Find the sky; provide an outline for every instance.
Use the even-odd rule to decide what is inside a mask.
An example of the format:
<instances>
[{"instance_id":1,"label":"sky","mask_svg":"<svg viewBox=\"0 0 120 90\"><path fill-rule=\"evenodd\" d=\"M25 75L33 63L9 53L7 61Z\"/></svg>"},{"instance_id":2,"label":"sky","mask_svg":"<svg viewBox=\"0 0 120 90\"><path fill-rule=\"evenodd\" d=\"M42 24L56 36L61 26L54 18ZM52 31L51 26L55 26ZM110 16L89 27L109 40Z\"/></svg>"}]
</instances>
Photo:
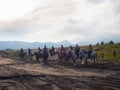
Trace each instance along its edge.
<instances>
[{"instance_id":1,"label":"sky","mask_svg":"<svg viewBox=\"0 0 120 90\"><path fill-rule=\"evenodd\" d=\"M67 40L74 43L83 42L93 42L108 41L112 40L118 42L120 41L120 29L120 0L0 0L0 41L17 41L38 42L56 42L60 41Z\"/></svg>"}]
</instances>

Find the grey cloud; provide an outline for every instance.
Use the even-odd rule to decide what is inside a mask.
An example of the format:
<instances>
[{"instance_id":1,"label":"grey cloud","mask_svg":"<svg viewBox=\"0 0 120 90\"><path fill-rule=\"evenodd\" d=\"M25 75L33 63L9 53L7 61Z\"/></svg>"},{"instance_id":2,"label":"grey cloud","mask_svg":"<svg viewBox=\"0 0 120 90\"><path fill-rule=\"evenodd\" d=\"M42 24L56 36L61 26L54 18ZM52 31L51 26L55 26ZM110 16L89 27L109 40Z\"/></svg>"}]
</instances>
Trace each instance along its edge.
<instances>
[{"instance_id":1,"label":"grey cloud","mask_svg":"<svg viewBox=\"0 0 120 90\"><path fill-rule=\"evenodd\" d=\"M104 2L106 0L88 0L88 3L97 4Z\"/></svg>"},{"instance_id":2,"label":"grey cloud","mask_svg":"<svg viewBox=\"0 0 120 90\"><path fill-rule=\"evenodd\" d=\"M74 41L72 42L80 42L78 41L82 40L86 42L93 42L91 43L96 42L98 42L103 40L106 41L114 40L114 41L118 42L120 37L119 34L114 33L110 32L112 30L110 29L109 33L105 31L104 32L100 30L97 30L96 26L93 24L85 24L85 26L82 22L71 19L68 20L59 27L63 27L60 31L59 29L59 33L64 36L65 35L76 35L75 39L73 39ZM85 39L82 39L78 36L81 36Z\"/></svg>"},{"instance_id":3,"label":"grey cloud","mask_svg":"<svg viewBox=\"0 0 120 90\"><path fill-rule=\"evenodd\" d=\"M112 3L120 3L120 0L111 0Z\"/></svg>"},{"instance_id":4,"label":"grey cloud","mask_svg":"<svg viewBox=\"0 0 120 90\"><path fill-rule=\"evenodd\" d=\"M85 25L81 22L76 20L70 19L66 21L65 24L66 25L63 25L64 28L62 28L61 32L64 32L64 34L70 34L81 35L79 34L84 35L89 35L91 33L96 32L96 31L93 25L92 24L86 25ZM63 26L61 26L61 27L62 27Z\"/></svg>"},{"instance_id":5,"label":"grey cloud","mask_svg":"<svg viewBox=\"0 0 120 90\"><path fill-rule=\"evenodd\" d=\"M113 10L117 15L120 14L120 0L111 0L112 4L113 2L114 8Z\"/></svg>"},{"instance_id":6,"label":"grey cloud","mask_svg":"<svg viewBox=\"0 0 120 90\"><path fill-rule=\"evenodd\" d=\"M33 15L36 19L40 18L40 19L44 17L45 16L49 18L54 17L52 16L56 17L60 16L64 16L64 17L73 13L75 9L75 4L73 0L68 0L70 1L66 0L62 0L58 1L54 0L53 2L51 1L48 5L48 6L42 8L40 7L36 8L31 14L30 12L31 16L30 14L31 17Z\"/></svg>"},{"instance_id":7,"label":"grey cloud","mask_svg":"<svg viewBox=\"0 0 120 90\"><path fill-rule=\"evenodd\" d=\"M118 3L117 4L114 9L114 10L117 15L120 14L120 2Z\"/></svg>"},{"instance_id":8,"label":"grey cloud","mask_svg":"<svg viewBox=\"0 0 120 90\"><path fill-rule=\"evenodd\" d=\"M96 36L96 40L94 40L94 42L98 42L103 41L107 42L111 40L113 40L115 42L120 42L119 37L120 39L120 35L119 34L107 33L109 32L105 33L104 34L97 37Z\"/></svg>"},{"instance_id":9,"label":"grey cloud","mask_svg":"<svg viewBox=\"0 0 120 90\"><path fill-rule=\"evenodd\" d=\"M24 28L0 28L0 34L1 36L12 37L10 36L15 37L21 37L22 35L22 37L26 35L31 32L31 31Z\"/></svg>"},{"instance_id":10,"label":"grey cloud","mask_svg":"<svg viewBox=\"0 0 120 90\"><path fill-rule=\"evenodd\" d=\"M75 24L79 23L79 21L71 19L68 19L68 22L71 24Z\"/></svg>"},{"instance_id":11,"label":"grey cloud","mask_svg":"<svg viewBox=\"0 0 120 90\"><path fill-rule=\"evenodd\" d=\"M82 15L80 14L84 13L84 10L94 10L92 13L97 11L96 7L98 6L96 5L100 3L102 3L100 9L101 8L106 11L106 8L102 2L106 1L104 0L87 0L84 2L89 1L84 5L88 6L87 5L89 6L88 3L91 4L95 4L96 6L90 7L92 9L88 9L88 7L86 7L83 6L84 8L80 10L78 10L76 9L80 7L79 3L81 3L81 0L62 0L62 2L60 1L54 1L59 3L56 4L52 2L50 6L48 4L47 7L39 8L27 16L22 17L23 19L20 18L20 22L19 20L15 20L17 21L12 23L14 23L11 27L3 28L0 29L0 36L9 37L7 38L12 37L23 38L27 35L28 36L32 38L43 38L39 35L44 35L44 37L47 37L45 40L49 40L55 34L56 39L55 40L63 38L64 39L65 39L70 36L70 40L72 38L73 40L72 36L73 34L73 37L78 37L79 40L83 37L83 41L89 41L93 42L99 40L99 41L104 40L110 40L110 39L114 40L118 40L119 36L114 34L109 33L105 33L105 29L106 30L109 32L116 29L116 33L119 29L120 23L119 17L115 17L113 16L114 10L117 15L118 15L120 8L120 3L119 6L117 2L120 2L120 0L111 0L111 1L115 3L109 3L113 5L110 6L115 6L107 9L107 12L110 12L110 15L107 14L102 12L100 14L104 16L106 16L105 17L102 22L99 21L103 20L99 17L99 14L97 18L97 14L92 20L88 18L88 20L87 20L83 17L81 21L81 19ZM111 24L109 26L109 22L114 22ZM118 24L116 24L116 22L118 19ZM107 2L105 2L106 7L107 5ZM109 21L105 23L104 22L104 21ZM52 35L49 38L48 36ZM79 38L79 35L80 36L82 37ZM113 10L111 9L116 8ZM111 20L109 19L114 18ZM75 13L73 12L76 11ZM110 28L105 28L108 27ZM37 35L38 37L35 36ZM115 33L114 31L113 33ZM60 38L58 38L59 36ZM28 40L30 40L29 38ZM75 2L72 2L73 1ZM109 18L106 18L107 17ZM100 30L102 31L99 31ZM30 36L29 35L30 33Z\"/></svg>"}]
</instances>

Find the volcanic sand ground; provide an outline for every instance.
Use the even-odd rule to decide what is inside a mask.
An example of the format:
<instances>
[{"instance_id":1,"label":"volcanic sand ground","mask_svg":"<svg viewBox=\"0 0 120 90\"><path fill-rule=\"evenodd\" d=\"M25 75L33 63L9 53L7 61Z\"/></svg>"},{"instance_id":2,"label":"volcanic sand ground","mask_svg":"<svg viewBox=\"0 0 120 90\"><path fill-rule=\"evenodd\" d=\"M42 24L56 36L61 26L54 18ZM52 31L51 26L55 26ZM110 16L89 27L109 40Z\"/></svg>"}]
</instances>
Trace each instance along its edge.
<instances>
[{"instance_id":1,"label":"volcanic sand ground","mask_svg":"<svg viewBox=\"0 0 120 90\"><path fill-rule=\"evenodd\" d=\"M44 62L37 63L33 60L34 61L27 61L29 60L23 61L22 61L18 59L0 58L0 90L120 90L120 64L116 64L106 63L102 62L98 64L89 63L89 65L80 64L78 60L78 62L77 67L73 67L71 62L67 63L59 64L58 60L52 58L48 61L48 65L47 66L42 63Z\"/></svg>"}]
</instances>

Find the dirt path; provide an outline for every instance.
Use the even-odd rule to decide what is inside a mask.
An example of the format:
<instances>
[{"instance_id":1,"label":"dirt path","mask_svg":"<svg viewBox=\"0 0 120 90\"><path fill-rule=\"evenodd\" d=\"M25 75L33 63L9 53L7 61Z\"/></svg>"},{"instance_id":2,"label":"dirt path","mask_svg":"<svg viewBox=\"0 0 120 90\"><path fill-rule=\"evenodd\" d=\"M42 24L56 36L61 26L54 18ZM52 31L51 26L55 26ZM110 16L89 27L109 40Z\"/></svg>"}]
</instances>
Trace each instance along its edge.
<instances>
[{"instance_id":1,"label":"dirt path","mask_svg":"<svg viewBox=\"0 0 120 90\"><path fill-rule=\"evenodd\" d=\"M37 64L34 61L30 62L26 61L14 60L6 58L0 58L0 90L119 90L120 88L120 65L114 65L105 63L94 65L87 65L89 66L82 65L78 65L78 67L74 68L72 66L68 65L59 65L57 61L53 60L49 61L47 66L46 67L43 63Z\"/></svg>"}]
</instances>

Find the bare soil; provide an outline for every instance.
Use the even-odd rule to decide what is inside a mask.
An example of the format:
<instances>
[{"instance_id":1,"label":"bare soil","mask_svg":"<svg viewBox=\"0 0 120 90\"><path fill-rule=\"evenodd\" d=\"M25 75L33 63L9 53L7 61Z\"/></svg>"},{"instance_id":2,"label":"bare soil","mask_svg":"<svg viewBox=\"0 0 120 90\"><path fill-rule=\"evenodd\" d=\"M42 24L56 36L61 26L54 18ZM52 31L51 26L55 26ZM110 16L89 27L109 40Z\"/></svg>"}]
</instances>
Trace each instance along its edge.
<instances>
[{"instance_id":1,"label":"bare soil","mask_svg":"<svg viewBox=\"0 0 120 90\"><path fill-rule=\"evenodd\" d=\"M89 65L80 64L78 60L77 67L73 67L71 62L67 63L59 64L57 60L52 58L48 61L48 65L44 65L43 62L37 63L33 60L34 61L23 61L14 59L4 58L0 58L0 90L120 90L120 64L116 63L116 64L104 62L102 62L98 64L89 63Z\"/></svg>"}]
</instances>

